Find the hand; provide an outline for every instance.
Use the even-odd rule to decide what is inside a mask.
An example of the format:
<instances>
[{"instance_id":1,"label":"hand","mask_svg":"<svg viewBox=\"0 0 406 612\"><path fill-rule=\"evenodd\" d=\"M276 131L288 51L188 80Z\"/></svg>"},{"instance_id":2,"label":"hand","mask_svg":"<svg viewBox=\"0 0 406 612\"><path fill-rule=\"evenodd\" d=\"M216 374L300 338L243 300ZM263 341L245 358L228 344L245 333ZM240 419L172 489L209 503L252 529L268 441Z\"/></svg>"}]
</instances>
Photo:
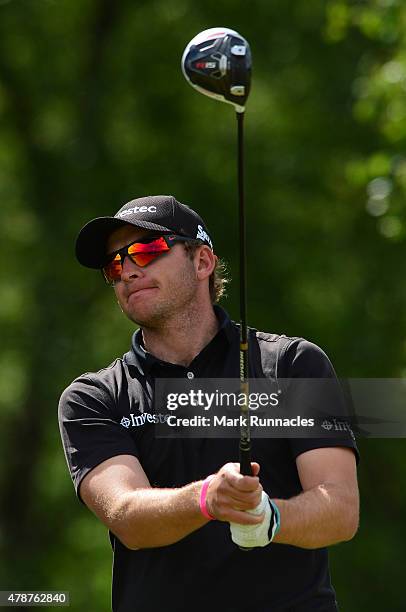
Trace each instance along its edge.
<instances>
[{"instance_id":1,"label":"hand","mask_svg":"<svg viewBox=\"0 0 406 612\"><path fill-rule=\"evenodd\" d=\"M256 525L262 522L264 516L262 513L258 514L253 514L246 511L254 510L260 503L263 491L257 475L260 468L259 464L253 462L251 464L253 476L245 476L240 473L240 467L239 463L229 463L225 465L215 474L208 487L206 499L206 506L210 514L218 520L238 523L244 525Z\"/></svg>"},{"instance_id":2,"label":"hand","mask_svg":"<svg viewBox=\"0 0 406 612\"><path fill-rule=\"evenodd\" d=\"M266 493L262 490L262 497L260 502L256 508L252 510L247 510L247 513L256 515L263 516L261 524L251 525L230 522L231 538L236 544L243 548L263 547L269 544L273 539L279 528L279 513L276 507L271 501Z\"/></svg>"}]
</instances>

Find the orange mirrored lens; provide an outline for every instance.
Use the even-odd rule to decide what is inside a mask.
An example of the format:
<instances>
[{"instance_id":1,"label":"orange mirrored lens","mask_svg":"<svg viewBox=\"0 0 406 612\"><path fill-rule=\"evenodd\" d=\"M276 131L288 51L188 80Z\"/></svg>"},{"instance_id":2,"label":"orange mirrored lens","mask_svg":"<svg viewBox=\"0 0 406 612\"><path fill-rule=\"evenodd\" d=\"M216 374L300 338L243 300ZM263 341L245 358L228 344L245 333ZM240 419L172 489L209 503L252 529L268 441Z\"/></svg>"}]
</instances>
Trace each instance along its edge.
<instances>
[{"instance_id":1,"label":"orange mirrored lens","mask_svg":"<svg viewBox=\"0 0 406 612\"><path fill-rule=\"evenodd\" d=\"M105 277L108 282L113 282L118 280L121 278L121 274L122 268L120 255L116 255L116 257L108 264L103 268L103 272Z\"/></svg>"},{"instance_id":2,"label":"orange mirrored lens","mask_svg":"<svg viewBox=\"0 0 406 612\"><path fill-rule=\"evenodd\" d=\"M143 243L137 242L129 246L127 251L132 260L136 263L141 266L146 265L146 263L141 263L144 261L144 257L146 257L146 262L148 263L156 256L160 254L169 250L169 248L164 239L162 237L147 243Z\"/></svg>"},{"instance_id":3,"label":"orange mirrored lens","mask_svg":"<svg viewBox=\"0 0 406 612\"><path fill-rule=\"evenodd\" d=\"M170 250L164 239L161 237L148 243L135 242L127 247L127 254L136 265L143 267L147 265L163 253ZM104 276L108 282L115 282L121 279L122 268L121 261L121 255L118 253L112 261L103 268Z\"/></svg>"}]
</instances>

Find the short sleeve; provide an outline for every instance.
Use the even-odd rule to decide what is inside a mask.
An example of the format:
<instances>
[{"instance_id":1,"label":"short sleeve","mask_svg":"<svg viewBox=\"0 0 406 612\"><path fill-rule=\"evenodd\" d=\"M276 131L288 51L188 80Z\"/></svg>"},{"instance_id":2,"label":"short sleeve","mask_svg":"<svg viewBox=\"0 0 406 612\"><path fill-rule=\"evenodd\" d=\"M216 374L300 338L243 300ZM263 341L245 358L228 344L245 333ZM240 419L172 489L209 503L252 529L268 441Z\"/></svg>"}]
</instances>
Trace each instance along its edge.
<instances>
[{"instance_id":1,"label":"short sleeve","mask_svg":"<svg viewBox=\"0 0 406 612\"><path fill-rule=\"evenodd\" d=\"M84 477L94 468L102 462L114 456L125 454L138 456L135 443L125 428L121 427L114 417L115 400L105 385L90 375L84 375L75 380L62 394L59 402L58 413L59 425L65 456L74 486L80 500L79 487Z\"/></svg>"},{"instance_id":2,"label":"short sleeve","mask_svg":"<svg viewBox=\"0 0 406 612\"><path fill-rule=\"evenodd\" d=\"M334 380L336 383L337 402L334 402L335 406L342 406L344 409L344 403L338 395L343 393L332 364L325 352L315 344L304 339L296 338L288 344L283 355L282 362L284 377L289 378L309 379L313 378L320 379L332 379L332 385L329 385L330 393L334 386ZM357 448L354 435L350 430L340 431L337 437L303 438L289 438L292 453L295 458L302 453L316 448L331 447L347 447L352 449L355 455L357 463L359 462L359 452ZM305 401L305 398L297 398L297 402Z\"/></svg>"}]
</instances>

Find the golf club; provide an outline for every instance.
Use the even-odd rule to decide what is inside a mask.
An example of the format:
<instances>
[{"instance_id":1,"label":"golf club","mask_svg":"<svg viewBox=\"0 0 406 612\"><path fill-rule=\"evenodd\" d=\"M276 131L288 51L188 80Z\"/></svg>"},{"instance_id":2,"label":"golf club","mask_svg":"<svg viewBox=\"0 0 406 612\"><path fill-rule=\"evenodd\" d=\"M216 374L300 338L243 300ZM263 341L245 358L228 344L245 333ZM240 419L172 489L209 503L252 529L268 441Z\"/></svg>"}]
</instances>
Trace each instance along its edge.
<instances>
[{"instance_id":1,"label":"golf club","mask_svg":"<svg viewBox=\"0 0 406 612\"><path fill-rule=\"evenodd\" d=\"M240 390L246 400L241 407L240 446L240 472L245 475L251 475L251 445L248 400L249 396L248 381L248 339L247 316L245 204L244 199L244 181L243 132L245 105L250 91L251 71L251 54L248 42L237 32L228 28L218 27L203 31L193 38L184 51L181 64L183 73L188 82L201 93L220 101L232 104L236 111L238 131L238 185L240 256L239 261L240 291Z\"/></svg>"}]
</instances>

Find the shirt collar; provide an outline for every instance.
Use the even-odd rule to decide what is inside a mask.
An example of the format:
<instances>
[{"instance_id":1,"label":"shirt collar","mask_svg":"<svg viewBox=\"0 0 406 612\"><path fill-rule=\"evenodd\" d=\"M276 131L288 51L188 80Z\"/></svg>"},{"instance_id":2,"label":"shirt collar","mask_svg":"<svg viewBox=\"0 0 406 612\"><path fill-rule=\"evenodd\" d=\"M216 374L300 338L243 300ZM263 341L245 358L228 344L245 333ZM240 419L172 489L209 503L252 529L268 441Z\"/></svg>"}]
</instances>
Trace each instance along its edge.
<instances>
[{"instance_id":1,"label":"shirt collar","mask_svg":"<svg viewBox=\"0 0 406 612\"><path fill-rule=\"evenodd\" d=\"M141 328L139 329L132 335L132 350L126 355L126 361L137 367L142 374L148 374L154 364L162 364L163 362L153 355L145 350L143 343ZM236 331L233 323L224 309L214 304L213 308L219 324L219 329L216 335L211 342L212 342L221 335L225 337L230 345L235 338ZM165 365L175 367L182 367L165 363Z\"/></svg>"},{"instance_id":2,"label":"shirt collar","mask_svg":"<svg viewBox=\"0 0 406 612\"><path fill-rule=\"evenodd\" d=\"M235 337L235 328L233 323L229 317L226 311L222 308L220 306L214 305L213 308L216 316L219 323L219 329L218 333L226 334L225 335L228 341L231 344Z\"/></svg>"}]
</instances>

